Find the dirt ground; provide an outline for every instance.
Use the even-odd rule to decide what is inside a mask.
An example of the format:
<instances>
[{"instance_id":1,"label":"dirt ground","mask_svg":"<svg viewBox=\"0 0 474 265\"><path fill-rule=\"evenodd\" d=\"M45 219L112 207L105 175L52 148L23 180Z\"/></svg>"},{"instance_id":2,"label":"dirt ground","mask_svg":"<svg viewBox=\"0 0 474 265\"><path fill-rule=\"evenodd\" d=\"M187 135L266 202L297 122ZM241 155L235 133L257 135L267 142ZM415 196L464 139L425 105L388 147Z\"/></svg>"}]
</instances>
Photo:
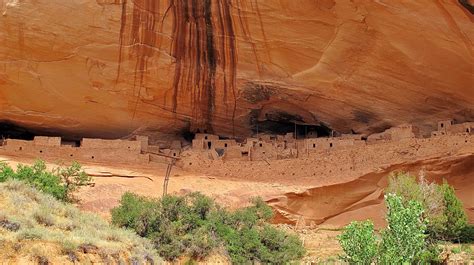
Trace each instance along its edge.
<instances>
[{"instance_id":1,"label":"dirt ground","mask_svg":"<svg viewBox=\"0 0 474 265\"><path fill-rule=\"evenodd\" d=\"M93 177L94 186L82 188L77 195L79 201L78 205L81 209L98 213L104 216L108 216L110 209L116 206L123 193L130 191L144 196L159 197L163 195L163 183L167 165L156 163L149 167L123 164L106 165L92 164L82 164L84 170ZM212 197L218 202L230 208L243 207L252 197L261 196L264 200L289 192L300 192L306 190L305 185L285 185L277 183L248 180L240 180L203 174L194 174L173 166L168 187L168 194L182 194L197 191ZM35 160L26 158L0 156L0 161L6 161L14 167L20 163L31 163ZM49 161L48 166L53 167L57 164Z\"/></svg>"}]
</instances>

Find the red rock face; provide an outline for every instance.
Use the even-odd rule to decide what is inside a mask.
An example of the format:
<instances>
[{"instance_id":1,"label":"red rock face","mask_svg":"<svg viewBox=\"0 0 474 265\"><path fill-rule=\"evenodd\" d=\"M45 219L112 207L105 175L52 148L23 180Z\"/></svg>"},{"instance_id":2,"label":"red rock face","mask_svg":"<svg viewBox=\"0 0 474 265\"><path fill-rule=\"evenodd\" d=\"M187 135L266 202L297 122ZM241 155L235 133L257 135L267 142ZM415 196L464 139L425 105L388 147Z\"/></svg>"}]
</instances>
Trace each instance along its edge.
<instances>
[{"instance_id":1,"label":"red rock face","mask_svg":"<svg viewBox=\"0 0 474 265\"><path fill-rule=\"evenodd\" d=\"M201 130L229 136L247 135L258 129L270 131L284 130L294 123L317 125L343 132L375 132L387 127L409 122L427 128L438 119L455 118L460 121L474 120L474 19L471 0L415 1L283 0L202 0L90 0L86 1L34 0L0 0L0 120L38 131L74 136L119 137L135 132L157 135Z\"/></svg>"}]
</instances>

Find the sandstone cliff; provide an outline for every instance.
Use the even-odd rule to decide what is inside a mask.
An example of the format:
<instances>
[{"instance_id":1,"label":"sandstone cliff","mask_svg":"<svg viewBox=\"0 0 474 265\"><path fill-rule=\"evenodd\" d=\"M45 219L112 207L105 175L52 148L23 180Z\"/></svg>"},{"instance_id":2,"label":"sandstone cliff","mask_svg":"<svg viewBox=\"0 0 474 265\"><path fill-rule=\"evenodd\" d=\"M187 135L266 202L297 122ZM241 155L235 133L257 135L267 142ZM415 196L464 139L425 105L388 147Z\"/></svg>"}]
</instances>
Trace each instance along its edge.
<instances>
[{"instance_id":1,"label":"sandstone cliff","mask_svg":"<svg viewBox=\"0 0 474 265\"><path fill-rule=\"evenodd\" d=\"M390 126L410 122L426 127L438 119L454 117L461 121L474 119L474 18L471 0L422 0L418 1L354 0L108 0L0 0L0 121L37 131L78 136L121 137L134 132L155 134L205 130L224 135L248 135L259 124L260 130L275 131L290 130L292 123L312 125L322 133L332 129L342 132L376 132Z\"/></svg>"}]
</instances>

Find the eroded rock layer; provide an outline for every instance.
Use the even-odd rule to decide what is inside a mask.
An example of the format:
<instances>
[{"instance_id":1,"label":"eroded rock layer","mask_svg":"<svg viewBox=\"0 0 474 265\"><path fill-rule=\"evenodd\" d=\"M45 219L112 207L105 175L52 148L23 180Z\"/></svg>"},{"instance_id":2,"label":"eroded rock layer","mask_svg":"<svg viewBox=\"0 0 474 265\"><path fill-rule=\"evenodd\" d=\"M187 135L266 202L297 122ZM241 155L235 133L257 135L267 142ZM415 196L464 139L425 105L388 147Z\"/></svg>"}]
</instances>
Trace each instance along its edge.
<instances>
[{"instance_id":1,"label":"eroded rock layer","mask_svg":"<svg viewBox=\"0 0 474 265\"><path fill-rule=\"evenodd\" d=\"M474 18L471 1L443 0L401 1L325 0L232 0L84 0L0 0L0 121L37 132L74 136L121 137L133 133L157 135L204 130L227 136L244 136L258 129L274 132L295 123L320 126L342 132L376 132L391 126L409 122L427 128L438 119L455 118L461 121L474 120Z\"/></svg>"},{"instance_id":2,"label":"eroded rock layer","mask_svg":"<svg viewBox=\"0 0 474 265\"><path fill-rule=\"evenodd\" d=\"M474 200L472 196L473 185L471 180L473 176L474 154L421 160L394 165L384 168L378 172L373 172L349 182L338 184L313 188L301 193L289 193L279 198L270 200L270 204L276 209L277 214L274 222L279 222L295 224L299 223L307 225L318 225L322 224L339 226L344 225L353 220L360 220L373 219L379 227L384 226L384 216L386 209L384 202L384 190L388 184L388 176L393 172L424 172L428 180L441 183L445 180L456 189L456 194L462 201L470 222L474 221Z\"/></svg>"}]
</instances>

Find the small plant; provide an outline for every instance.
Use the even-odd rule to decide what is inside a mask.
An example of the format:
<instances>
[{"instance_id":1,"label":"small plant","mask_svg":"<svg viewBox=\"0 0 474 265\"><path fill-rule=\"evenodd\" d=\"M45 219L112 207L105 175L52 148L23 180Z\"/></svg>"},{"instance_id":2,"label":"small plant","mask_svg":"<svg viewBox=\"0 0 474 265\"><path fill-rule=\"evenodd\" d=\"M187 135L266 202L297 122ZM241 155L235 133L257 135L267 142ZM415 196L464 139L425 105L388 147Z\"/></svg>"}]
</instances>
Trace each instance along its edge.
<instances>
[{"instance_id":1,"label":"small plant","mask_svg":"<svg viewBox=\"0 0 474 265\"><path fill-rule=\"evenodd\" d=\"M45 207L41 207L40 209L36 210L33 216L37 223L46 226L53 226L55 223L54 216L49 209Z\"/></svg>"},{"instance_id":2,"label":"small plant","mask_svg":"<svg viewBox=\"0 0 474 265\"><path fill-rule=\"evenodd\" d=\"M460 246L461 251L469 254L473 254L471 253L473 252L470 245L468 244L461 244L461 248Z\"/></svg>"},{"instance_id":3,"label":"small plant","mask_svg":"<svg viewBox=\"0 0 474 265\"><path fill-rule=\"evenodd\" d=\"M347 226L345 227L343 232L338 238L342 248L345 253L341 258L346 261L352 264L372 264L374 261L378 251L378 243L374 231L374 224L370 221L366 221L362 222L352 222Z\"/></svg>"},{"instance_id":4,"label":"small plant","mask_svg":"<svg viewBox=\"0 0 474 265\"><path fill-rule=\"evenodd\" d=\"M67 167L58 167L53 169L52 173L57 176L59 176L63 185L65 189L65 196L67 200L73 200L72 193L76 191L80 186L86 186L91 184L91 176L87 175L82 169L81 165L78 162L74 161L71 166Z\"/></svg>"},{"instance_id":5,"label":"small plant","mask_svg":"<svg viewBox=\"0 0 474 265\"><path fill-rule=\"evenodd\" d=\"M452 253L455 254L460 254L462 251L460 247L453 247L451 250Z\"/></svg>"},{"instance_id":6,"label":"small plant","mask_svg":"<svg viewBox=\"0 0 474 265\"><path fill-rule=\"evenodd\" d=\"M14 173L13 169L9 166L6 162L0 161L0 183L3 182L7 181Z\"/></svg>"}]
</instances>

